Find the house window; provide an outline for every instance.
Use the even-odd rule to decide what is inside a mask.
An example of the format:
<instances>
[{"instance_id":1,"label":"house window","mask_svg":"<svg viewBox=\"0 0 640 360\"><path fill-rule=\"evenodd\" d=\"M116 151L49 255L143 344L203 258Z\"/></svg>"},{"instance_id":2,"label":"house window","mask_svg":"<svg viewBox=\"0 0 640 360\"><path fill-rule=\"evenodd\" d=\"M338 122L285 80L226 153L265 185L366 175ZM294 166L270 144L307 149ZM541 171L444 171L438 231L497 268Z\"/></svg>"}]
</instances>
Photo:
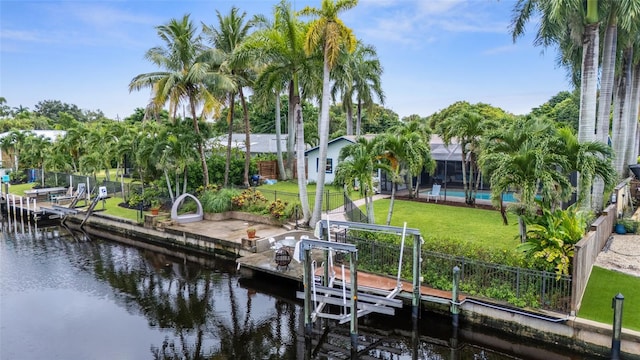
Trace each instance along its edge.
<instances>
[{"instance_id":1,"label":"house window","mask_svg":"<svg viewBox=\"0 0 640 360\"><path fill-rule=\"evenodd\" d=\"M333 171L333 163L331 158L329 158L326 160L325 173L332 173ZM320 172L319 171L319 158L316 158L316 171Z\"/></svg>"}]
</instances>

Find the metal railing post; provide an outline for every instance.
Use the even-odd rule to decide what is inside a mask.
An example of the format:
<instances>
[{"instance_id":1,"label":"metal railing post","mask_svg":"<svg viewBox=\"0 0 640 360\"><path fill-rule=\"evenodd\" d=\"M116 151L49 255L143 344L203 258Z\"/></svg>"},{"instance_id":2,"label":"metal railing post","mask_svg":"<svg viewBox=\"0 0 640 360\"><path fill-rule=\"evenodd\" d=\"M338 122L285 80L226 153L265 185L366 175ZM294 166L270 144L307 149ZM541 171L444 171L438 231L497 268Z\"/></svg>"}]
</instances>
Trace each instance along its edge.
<instances>
[{"instance_id":1,"label":"metal railing post","mask_svg":"<svg viewBox=\"0 0 640 360\"><path fill-rule=\"evenodd\" d=\"M619 360L620 358L621 339L622 317L624 297L620 292L612 300L612 307L614 310L613 325L613 329L611 351L611 360Z\"/></svg>"}]
</instances>

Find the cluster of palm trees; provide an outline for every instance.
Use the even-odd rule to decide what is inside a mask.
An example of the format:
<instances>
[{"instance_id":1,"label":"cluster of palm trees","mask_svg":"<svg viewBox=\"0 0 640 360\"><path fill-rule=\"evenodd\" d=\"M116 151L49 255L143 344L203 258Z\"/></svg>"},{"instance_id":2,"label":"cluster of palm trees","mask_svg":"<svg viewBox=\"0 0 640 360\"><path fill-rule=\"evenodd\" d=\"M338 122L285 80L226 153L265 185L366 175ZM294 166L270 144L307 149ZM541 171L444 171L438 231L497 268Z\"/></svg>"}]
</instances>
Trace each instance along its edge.
<instances>
[{"instance_id":1,"label":"cluster of palm trees","mask_svg":"<svg viewBox=\"0 0 640 360\"><path fill-rule=\"evenodd\" d=\"M316 99L320 104L320 115L318 120L320 161L326 162L329 131L330 96L337 97L350 109L354 99L358 105L358 118L356 130L360 130L361 108L372 104L375 97L383 102L384 98L380 83L382 69L373 48L357 41L355 35L339 18L340 13L355 6L358 0L323 0L320 8L306 7L299 12L293 10L290 3L284 0L274 6L273 20L262 16L247 19L246 13L233 7L228 15L217 14L218 23L214 25L203 25L201 34L188 15L157 27L158 34L164 43L164 47L154 47L147 51L146 57L159 67L159 71L137 75L130 81L129 90L151 89L150 111L168 105L171 118L175 118L180 106L188 107L192 119L203 172L204 186L208 185L209 179L204 148L204 137L200 136L199 122L211 115L216 116L223 105L230 106L226 122L231 123L235 102L238 98L242 106L246 135L244 184L249 186L250 125L246 103L246 92L251 91L256 102L276 103L275 127L279 145L280 128L279 99L281 92L287 92L289 102L287 151L290 168L284 169L281 149L278 156L279 169L286 179L291 177L295 157L297 174L304 174L304 131L300 99ZM311 214L306 193L306 179L299 175L304 222L315 223L321 216L324 175L321 171L318 181L315 206ZM227 163L224 186L228 185L232 127L229 125ZM353 133L352 118L348 116L347 134ZM300 21L299 16L310 17L308 22Z\"/></svg>"},{"instance_id":2,"label":"cluster of palm trees","mask_svg":"<svg viewBox=\"0 0 640 360\"><path fill-rule=\"evenodd\" d=\"M116 166L116 175L122 183L126 159L143 184L158 174L164 175L171 200L188 190L187 173L189 166L197 157L197 152L192 146L197 140L187 119L165 124L149 121L132 123L109 121L86 123L77 122L66 130L66 134L54 141L42 135L36 135L32 132L16 130L10 132L0 140L0 148L4 153L14 157L14 170L18 175L22 169L41 169L43 175L46 171L68 172L94 175L104 169L106 180L111 181L110 169Z\"/></svg>"},{"instance_id":3,"label":"cluster of palm trees","mask_svg":"<svg viewBox=\"0 0 640 360\"><path fill-rule=\"evenodd\" d=\"M638 124L640 95L640 2L632 0L571 0L567 1L549 0L519 0L514 9L512 32L514 40L523 33L527 22L532 15L539 14L540 18L536 44L545 46L554 45L560 49L560 62L568 68L576 86L580 88L580 112L578 138L580 142L595 141L607 144L611 130L610 140L615 154L614 162L616 170L622 178L628 174L627 165L637 163L640 139ZM594 208L602 208L604 183L599 180L594 183L593 194ZM601 47L600 40L603 36L604 42Z\"/></svg>"},{"instance_id":4,"label":"cluster of palm trees","mask_svg":"<svg viewBox=\"0 0 640 360\"><path fill-rule=\"evenodd\" d=\"M417 180L422 171L432 172L435 168L435 161L431 158L430 145L431 130L427 126L426 122L419 118L396 125L383 134L372 137L367 136L357 137L355 143L344 147L341 151L339 156L340 162L336 169L335 179L336 183L344 185L347 189L352 189L357 185L364 196L368 223L375 223L372 197L375 192L372 175L380 169L386 171L392 182L392 189L390 205L386 221L387 226L391 223L397 186L399 184L406 184L411 191L414 185L412 179L417 176ZM419 182L415 183L416 192L419 187Z\"/></svg>"}]
</instances>

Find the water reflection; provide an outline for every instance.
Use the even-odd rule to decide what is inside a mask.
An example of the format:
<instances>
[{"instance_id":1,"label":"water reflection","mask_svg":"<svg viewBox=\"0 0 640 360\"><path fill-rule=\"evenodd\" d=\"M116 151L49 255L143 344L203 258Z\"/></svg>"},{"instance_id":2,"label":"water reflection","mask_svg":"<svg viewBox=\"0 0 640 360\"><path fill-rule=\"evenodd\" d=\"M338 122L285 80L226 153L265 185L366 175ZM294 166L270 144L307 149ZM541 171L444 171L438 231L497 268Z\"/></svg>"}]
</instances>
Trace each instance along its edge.
<instances>
[{"instance_id":1,"label":"water reflection","mask_svg":"<svg viewBox=\"0 0 640 360\"><path fill-rule=\"evenodd\" d=\"M97 359L343 359L351 357L348 325L338 326L325 320L315 322L313 339L303 337L301 307L295 296L298 284L271 279L241 279L236 275L234 263L218 259L197 257L191 254L175 253L177 256L92 238L82 233L71 233L59 226L44 227L4 222L0 250L0 314L2 318L0 336L0 358ZM467 338L479 333L468 329L452 331L448 319L429 314L415 329L410 314L402 312L395 317L369 316L360 320L358 359L537 359L536 355L514 355L513 343L506 339L504 352L490 350L486 343L470 343ZM547 352L544 359L582 359L576 356ZM482 331L485 338L499 338Z\"/></svg>"}]
</instances>

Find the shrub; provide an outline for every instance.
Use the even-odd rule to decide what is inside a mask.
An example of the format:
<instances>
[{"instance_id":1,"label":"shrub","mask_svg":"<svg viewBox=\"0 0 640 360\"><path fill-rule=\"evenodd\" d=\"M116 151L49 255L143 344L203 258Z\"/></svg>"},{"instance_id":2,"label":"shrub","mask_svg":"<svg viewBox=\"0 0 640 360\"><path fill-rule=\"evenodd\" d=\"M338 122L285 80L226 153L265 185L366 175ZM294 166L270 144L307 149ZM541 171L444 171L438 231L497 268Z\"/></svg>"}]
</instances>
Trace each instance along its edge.
<instances>
[{"instance_id":1,"label":"shrub","mask_svg":"<svg viewBox=\"0 0 640 360\"><path fill-rule=\"evenodd\" d=\"M232 210L232 199L240 194L238 190L226 188L216 190L218 189L203 190L202 194L199 199L203 207L203 210L208 213L220 213Z\"/></svg>"},{"instance_id":2,"label":"shrub","mask_svg":"<svg viewBox=\"0 0 640 360\"><path fill-rule=\"evenodd\" d=\"M263 195L260 191L256 190L250 188L245 190L241 194L232 197L233 208L244 211L261 214L265 214L269 212L267 206L268 201Z\"/></svg>"},{"instance_id":3,"label":"shrub","mask_svg":"<svg viewBox=\"0 0 640 360\"><path fill-rule=\"evenodd\" d=\"M542 215L528 219L527 242L518 246L518 249L534 260L534 264L538 265L540 270L555 271L558 276L562 274L569 274L574 253L574 245L584 236L586 225L586 218L583 212L576 210L575 206L571 206L565 210L557 209L553 211L546 208L542 208Z\"/></svg>"}]
</instances>

